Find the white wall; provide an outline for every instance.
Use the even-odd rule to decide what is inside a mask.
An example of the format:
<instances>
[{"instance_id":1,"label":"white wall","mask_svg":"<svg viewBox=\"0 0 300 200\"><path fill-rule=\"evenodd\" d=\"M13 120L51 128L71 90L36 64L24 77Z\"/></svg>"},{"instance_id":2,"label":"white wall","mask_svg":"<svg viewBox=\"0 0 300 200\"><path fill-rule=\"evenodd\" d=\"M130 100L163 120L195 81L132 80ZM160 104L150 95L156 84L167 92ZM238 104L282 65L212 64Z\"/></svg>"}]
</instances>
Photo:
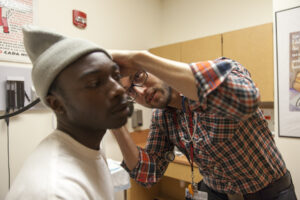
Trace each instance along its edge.
<instances>
[{"instance_id":1,"label":"white wall","mask_svg":"<svg viewBox=\"0 0 300 200\"><path fill-rule=\"evenodd\" d=\"M90 0L86 1L78 0L35 0L37 10L34 10L36 17L36 24L71 36L86 38L108 49L147 49L152 45L157 46L160 42L160 30L161 4L160 0ZM10 128L10 150L11 170L12 180L16 176L22 164L29 154L39 142L43 138L53 130L52 121L52 115L50 111L30 111L11 119ZM8 189L7 160L7 147L6 126L3 120L0 120L0 127L0 199L3 199ZM77 9L87 13L87 28L82 30L75 28L72 23L72 9ZM3 62L0 61L0 64L11 66L15 65L28 66L24 64ZM116 145L113 139L112 144Z\"/></svg>"},{"instance_id":2,"label":"white wall","mask_svg":"<svg viewBox=\"0 0 300 200\"><path fill-rule=\"evenodd\" d=\"M163 0L162 37L162 44L167 44L197 38L243 28L272 22L272 0L225 0L169 0Z\"/></svg>"},{"instance_id":3,"label":"white wall","mask_svg":"<svg viewBox=\"0 0 300 200\"><path fill-rule=\"evenodd\" d=\"M38 7L37 11L38 15L38 24L52 28L60 32L74 36L83 37L97 43L105 48L130 49L147 49L150 45L154 45L158 44L160 35L159 32L160 25L158 24L161 14L161 5L159 0L128 0L124 1L120 0L90 0L86 1L78 0L52 0L44 1L40 0L38 3ZM72 23L72 9L77 9L87 13L87 28L84 30L76 29Z\"/></svg>"},{"instance_id":4,"label":"white wall","mask_svg":"<svg viewBox=\"0 0 300 200\"><path fill-rule=\"evenodd\" d=\"M297 197L300 198L300 172L299 168L300 164L300 147L299 149L300 143L300 139L292 138L288 138L278 137L278 126L275 126L276 135L275 140L279 149L281 152L286 162L287 166L291 172L296 191ZM295 7L300 6L300 1L298 0L273 0L273 18L275 23L275 12L278 11L286 9ZM277 77L277 73L276 52L274 52L274 77ZM275 124L278 124L278 107L276 105L275 109ZM275 84L274 82L275 88L275 98L278 94L277 93L277 81L275 78ZM275 32L274 33L274 47L276 47L276 43ZM278 103L276 98L275 99L275 105L279 104ZM274 23L273 28L275 31L275 25Z\"/></svg>"}]
</instances>

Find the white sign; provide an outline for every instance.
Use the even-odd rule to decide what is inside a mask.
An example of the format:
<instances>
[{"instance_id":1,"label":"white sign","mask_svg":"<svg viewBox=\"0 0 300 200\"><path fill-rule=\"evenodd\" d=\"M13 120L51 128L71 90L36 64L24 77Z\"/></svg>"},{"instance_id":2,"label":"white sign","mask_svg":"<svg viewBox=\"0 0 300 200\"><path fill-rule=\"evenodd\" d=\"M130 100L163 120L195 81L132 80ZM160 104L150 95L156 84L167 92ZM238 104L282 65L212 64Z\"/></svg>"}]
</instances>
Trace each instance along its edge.
<instances>
[{"instance_id":1,"label":"white sign","mask_svg":"<svg viewBox=\"0 0 300 200\"><path fill-rule=\"evenodd\" d=\"M276 25L277 60L278 88L278 124L279 136L296 137L300 137L300 67L300 7L279 11L275 13Z\"/></svg>"},{"instance_id":2,"label":"white sign","mask_svg":"<svg viewBox=\"0 0 300 200\"><path fill-rule=\"evenodd\" d=\"M0 61L28 62L30 61L25 50L23 45L23 41L22 26L26 24L33 24L33 0L0 0Z\"/></svg>"}]
</instances>

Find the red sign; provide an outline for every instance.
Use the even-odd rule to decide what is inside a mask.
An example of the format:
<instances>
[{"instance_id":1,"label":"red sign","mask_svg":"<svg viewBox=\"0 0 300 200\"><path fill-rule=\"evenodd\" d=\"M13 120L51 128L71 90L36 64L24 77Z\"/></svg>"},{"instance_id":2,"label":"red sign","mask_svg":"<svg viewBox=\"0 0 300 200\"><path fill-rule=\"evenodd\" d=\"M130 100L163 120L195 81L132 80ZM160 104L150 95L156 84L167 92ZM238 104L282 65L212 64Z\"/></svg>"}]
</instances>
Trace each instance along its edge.
<instances>
[{"instance_id":1,"label":"red sign","mask_svg":"<svg viewBox=\"0 0 300 200\"><path fill-rule=\"evenodd\" d=\"M86 13L76 10L73 10L73 23L76 27L81 28L85 28L87 25L87 17Z\"/></svg>"},{"instance_id":2,"label":"red sign","mask_svg":"<svg viewBox=\"0 0 300 200\"><path fill-rule=\"evenodd\" d=\"M3 7L0 7L0 26L3 26L3 32L5 33L9 33L9 29L8 22L9 13L10 13L8 9Z\"/></svg>"},{"instance_id":3,"label":"red sign","mask_svg":"<svg viewBox=\"0 0 300 200\"><path fill-rule=\"evenodd\" d=\"M0 7L0 26L3 26L2 19L2 7Z\"/></svg>"}]
</instances>

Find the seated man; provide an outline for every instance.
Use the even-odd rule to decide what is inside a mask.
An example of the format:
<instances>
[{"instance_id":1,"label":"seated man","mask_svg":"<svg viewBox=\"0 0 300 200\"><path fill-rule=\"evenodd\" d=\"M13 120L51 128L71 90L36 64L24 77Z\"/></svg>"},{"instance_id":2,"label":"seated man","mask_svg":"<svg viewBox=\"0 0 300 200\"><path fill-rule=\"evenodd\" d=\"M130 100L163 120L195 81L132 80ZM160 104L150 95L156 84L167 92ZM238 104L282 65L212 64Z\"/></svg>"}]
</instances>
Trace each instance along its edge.
<instances>
[{"instance_id":1,"label":"seated man","mask_svg":"<svg viewBox=\"0 0 300 200\"><path fill-rule=\"evenodd\" d=\"M108 53L96 45L84 40L70 38L32 26L27 26L23 28L25 48L33 64L32 77L37 94L45 105L51 108L57 117L57 129L41 142L26 162L14 182L6 198L7 200L16 199L35 199L39 200L46 199L77 199L106 200L113 199L113 186L109 170L104 156L99 146L102 139L107 129L120 127L126 123L129 110L124 88L119 84L120 76L119 67L112 60Z\"/></svg>"}]
</instances>

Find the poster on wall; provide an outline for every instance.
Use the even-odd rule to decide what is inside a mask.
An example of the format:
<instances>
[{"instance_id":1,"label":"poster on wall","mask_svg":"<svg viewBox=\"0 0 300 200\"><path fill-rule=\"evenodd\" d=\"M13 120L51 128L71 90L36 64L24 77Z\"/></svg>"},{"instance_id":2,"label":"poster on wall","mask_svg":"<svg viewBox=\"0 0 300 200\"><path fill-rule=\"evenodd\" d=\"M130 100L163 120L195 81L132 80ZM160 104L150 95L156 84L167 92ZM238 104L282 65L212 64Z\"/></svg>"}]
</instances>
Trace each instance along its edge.
<instances>
[{"instance_id":1,"label":"poster on wall","mask_svg":"<svg viewBox=\"0 0 300 200\"><path fill-rule=\"evenodd\" d=\"M288 137L300 137L300 19L300 7L293 8L276 12L275 15L276 37L276 43L277 63L278 103L278 126L279 136Z\"/></svg>"},{"instance_id":2,"label":"poster on wall","mask_svg":"<svg viewBox=\"0 0 300 200\"><path fill-rule=\"evenodd\" d=\"M22 26L26 24L33 24L33 0L0 0L0 61L4 61L21 62L29 63L30 61L28 57L24 48L23 43Z\"/></svg>"}]
</instances>

